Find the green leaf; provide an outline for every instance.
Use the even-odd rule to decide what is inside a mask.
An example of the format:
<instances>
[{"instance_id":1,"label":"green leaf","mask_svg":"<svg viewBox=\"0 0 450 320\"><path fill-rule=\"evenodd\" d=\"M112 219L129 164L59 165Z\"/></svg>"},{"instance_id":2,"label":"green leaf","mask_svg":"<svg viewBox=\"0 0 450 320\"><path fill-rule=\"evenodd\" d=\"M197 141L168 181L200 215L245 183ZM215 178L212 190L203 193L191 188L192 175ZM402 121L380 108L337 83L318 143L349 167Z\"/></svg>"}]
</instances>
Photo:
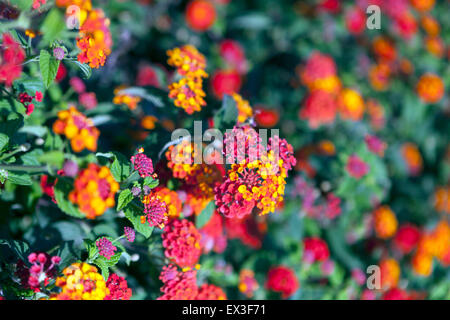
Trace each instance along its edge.
<instances>
[{"instance_id":1,"label":"green leaf","mask_svg":"<svg viewBox=\"0 0 450 320\"><path fill-rule=\"evenodd\" d=\"M122 251L117 251L109 260L104 257L99 255L94 261L94 265L95 264L100 268L102 272L102 276L104 277L105 281L107 281L109 276L109 268L115 266L119 261L122 254Z\"/></svg>"},{"instance_id":2,"label":"green leaf","mask_svg":"<svg viewBox=\"0 0 450 320\"><path fill-rule=\"evenodd\" d=\"M48 88L55 78L59 67L60 61L55 58L46 50L41 50L40 53L40 57L39 62L42 79L46 88Z\"/></svg>"},{"instance_id":3,"label":"green leaf","mask_svg":"<svg viewBox=\"0 0 450 320\"><path fill-rule=\"evenodd\" d=\"M27 261L27 256L30 251L29 245L26 242L17 240L6 240L0 239L0 245L7 245L18 257L24 261Z\"/></svg>"},{"instance_id":4,"label":"green leaf","mask_svg":"<svg viewBox=\"0 0 450 320\"><path fill-rule=\"evenodd\" d=\"M7 180L14 184L19 185L31 185L32 183L31 177L29 175L24 173L8 172L8 176Z\"/></svg>"},{"instance_id":5,"label":"green leaf","mask_svg":"<svg viewBox=\"0 0 450 320\"><path fill-rule=\"evenodd\" d=\"M159 184L159 180L157 179L153 179L153 177L149 177L151 176L145 178L143 184L146 186L150 187L152 189L158 186Z\"/></svg>"},{"instance_id":6,"label":"green leaf","mask_svg":"<svg viewBox=\"0 0 450 320\"><path fill-rule=\"evenodd\" d=\"M196 225L197 229L199 229L206 225L208 223L212 216L215 210L215 205L214 201L210 201L202 211L196 219Z\"/></svg>"},{"instance_id":7,"label":"green leaf","mask_svg":"<svg viewBox=\"0 0 450 320\"><path fill-rule=\"evenodd\" d=\"M61 12L58 8L53 8L47 15L44 21L41 26L40 30L43 35L42 44L47 45L58 39L61 34L66 28L66 24L63 16Z\"/></svg>"},{"instance_id":8,"label":"green leaf","mask_svg":"<svg viewBox=\"0 0 450 320\"><path fill-rule=\"evenodd\" d=\"M118 199L117 210L118 211L119 211L123 209L126 206L133 200L133 195L130 190L131 189L126 189L120 192Z\"/></svg>"},{"instance_id":9,"label":"green leaf","mask_svg":"<svg viewBox=\"0 0 450 320\"><path fill-rule=\"evenodd\" d=\"M92 70L90 66L88 64L80 63L79 61L75 60L66 60L69 61L71 63L75 64L77 68L78 68L82 71L84 80L85 79L89 79L90 78L92 74Z\"/></svg>"},{"instance_id":10,"label":"green leaf","mask_svg":"<svg viewBox=\"0 0 450 320\"><path fill-rule=\"evenodd\" d=\"M83 218L85 217L78 209L73 203L68 200L68 194L73 188L72 184L65 178L59 177L57 182L54 188L55 199L59 208L64 212L69 215L78 218Z\"/></svg>"},{"instance_id":11,"label":"green leaf","mask_svg":"<svg viewBox=\"0 0 450 320\"><path fill-rule=\"evenodd\" d=\"M96 245L95 246L95 242L89 239L85 239L84 242L88 255L88 260L92 261L96 259L98 255L98 249Z\"/></svg>"},{"instance_id":12,"label":"green leaf","mask_svg":"<svg viewBox=\"0 0 450 320\"><path fill-rule=\"evenodd\" d=\"M6 134L0 133L0 151L4 149L3 148L7 145L9 141L9 137Z\"/></svg>"},{"instance_id":13,"label":"green leaf","mask_svg":"<svg viewBox=\"0 0 450 320\"><path fill-rule=\"evenodd\" d=\"M39 156L38 159L39 162L48 164L53 165L57 167L62 167L64 160L64 153L60 151L50 151Z\"/></svg>"},{"instance_id":14,"label":"green leaf","mask_svg":"<svg viewBox=\"0 0 450 320\"><path fill-rule=\"evenodd\" d=\"M111 165L110 169L112 174L114 178L117 182L121 182L127 178L130 174L131 168L131 164L129 160L119 152L114 152L115 157L113 162Z\"/></svg>"},{"instance_id":15,"label":"green leaf","mask_svg":"<svg viewBox=\"0 0 450 320\"><path fill-rule=\"evenodd\" d=\"M148 238L150 237L153 231L154 227L150 227L147 223L143 224L140 219L140 218L143 213L143 208L142 208L133 202L129 203L124 209L123 208L125 215L133 225L134 229L145 237Z\"/></svg>"}]
</instances>

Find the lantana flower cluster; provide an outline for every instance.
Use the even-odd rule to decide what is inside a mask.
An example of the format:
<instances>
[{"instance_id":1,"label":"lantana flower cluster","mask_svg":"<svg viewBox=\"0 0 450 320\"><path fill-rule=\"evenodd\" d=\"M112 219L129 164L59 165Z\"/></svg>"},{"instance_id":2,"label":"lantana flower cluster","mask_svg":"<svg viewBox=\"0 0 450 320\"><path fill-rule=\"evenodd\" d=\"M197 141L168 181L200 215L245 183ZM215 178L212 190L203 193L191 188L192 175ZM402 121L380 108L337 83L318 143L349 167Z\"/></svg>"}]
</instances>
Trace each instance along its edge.
<instances>
[{"instance_id":1,"label":"lantana flower cluster","mask_svg":"<svg viewBox=\"0 0 450 320\"><path fill-rule=\"evenodd\" d=\"M58 118L53 125L53 130L56 134L65 135L70 141L73 152L82 152L85 148L93 152L97 150L97 142L100 132L94 125L91 119L88 118L80 112L73 106L70 106L68 110L58 111Z\"/></svg>"},{"instance_id":2,"label":"lantana flower cluster","mask_svg":"<svg viewBox=\"0 0 450 320\"><path fill-rule=\"evenodd\" d=\"M180 48L176 48L167 51L169 58L167 62L171 66L176 67L178 73L181 77L179 80L169 85L169 97L175 99L174 103L176 107L180 107L184 109L188 115L195 112L200 111L202 107L206 105L204 98L206 94L203 90L203 78L206 78L208 75L205 70L206 66L206 59L196 48L191 45L186 45Z\"/></svg>"},{"instance_id":3,"label":"lantana flower cluster","mask_svg":"<svg viewBox=\"0 0 450 320\"><path fill-rule=\"evenodd\" d=\"M108 167L90 163L86 169L81 170L74 183L74 189L69 194L69 200L73 203L77 204L81 212L89 219L93 219L101 215L109 208L114 207L115 203L114 197L119 188L119 184L114 179Z\"/></svg>"},{"instance_id":4,"label":"lantana flower cluster","mask_svg":"<svg viewBox=\"0 0 450 320\"><path fill-rule=\"evenodd\" d=\"M261 215L274 212L276 208L283 200L287 174L296 162L292 147L283 140L275 139L270 141L269 149L264 149L259 135L249 126L239 127L235 126L230 134L225 134L224 145L224 152L228 163L233 163L227 173L227 179L215 188L215 202L220 213L229 218L235 217L240 218L251 213L256 206Z\"/></svg>"}]
</instances>

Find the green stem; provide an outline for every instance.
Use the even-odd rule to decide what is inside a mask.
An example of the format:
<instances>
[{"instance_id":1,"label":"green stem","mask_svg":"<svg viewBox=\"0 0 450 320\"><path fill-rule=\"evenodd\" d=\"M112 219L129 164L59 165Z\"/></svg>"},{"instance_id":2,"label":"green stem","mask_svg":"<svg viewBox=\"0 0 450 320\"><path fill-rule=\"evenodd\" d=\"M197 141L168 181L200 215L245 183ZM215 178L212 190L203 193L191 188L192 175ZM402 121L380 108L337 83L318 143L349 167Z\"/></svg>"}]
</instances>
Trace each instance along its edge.
<instances>
[{"instance_id":1,"label":"green stem","mask_svg":"<svg viewBox=\"0 0 450 320\"><path fill-rule=\"evenodd\" d=\"M12 171L19 171L31 173L34 172L49 172L49 169L47 165L43 166L32 166L18 165L0 164L0 169L2 169Z\"/></svg>"}]
</instances>

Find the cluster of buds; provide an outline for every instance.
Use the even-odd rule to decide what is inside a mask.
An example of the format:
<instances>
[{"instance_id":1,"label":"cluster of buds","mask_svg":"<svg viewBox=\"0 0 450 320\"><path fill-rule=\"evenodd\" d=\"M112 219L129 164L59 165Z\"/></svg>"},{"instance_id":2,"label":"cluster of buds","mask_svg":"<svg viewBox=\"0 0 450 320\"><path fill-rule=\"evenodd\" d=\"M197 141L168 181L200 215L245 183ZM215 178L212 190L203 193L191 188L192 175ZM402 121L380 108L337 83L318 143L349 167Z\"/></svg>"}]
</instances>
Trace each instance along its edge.
<instances>
[{"instance_id":1,"label":"cluster of buds","mask_svg":"<svg viewBox=\"0 0 450 320\"><path fill-rule=\"evenodd\" d=\"M34 252L28 255L28 261L32 266L28 266L21 260L18 261L16 274L20 279L23 286L32 290L35 292L41 291L41 288L47 286L52 278L55 278L57 274L57 270L56 266L60 264L61 258L58 256L51 256L46 253L34 253Z\"/></svg>"}]
</instances>

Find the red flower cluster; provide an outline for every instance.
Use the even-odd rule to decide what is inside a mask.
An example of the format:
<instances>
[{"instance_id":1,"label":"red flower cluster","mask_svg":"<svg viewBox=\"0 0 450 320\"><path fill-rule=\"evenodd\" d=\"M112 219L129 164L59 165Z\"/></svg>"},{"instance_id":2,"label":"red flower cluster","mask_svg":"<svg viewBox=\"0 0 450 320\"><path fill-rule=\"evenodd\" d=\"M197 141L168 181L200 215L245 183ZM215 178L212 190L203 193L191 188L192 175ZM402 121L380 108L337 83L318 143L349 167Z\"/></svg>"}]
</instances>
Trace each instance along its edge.
<instances>
[{"instance_id":1,"label":"red flower cluster","mask_svg":"<svg viewBox=\"0 0 450 320\"><path fill-rule=\"evenodd\" d=\"M225 300L227 299L226 295L222 289L212 284L203 284L199 289L197 297L197 300Z\"/></svg>"},{"instance_id":2,"label":"red flower cluster","mask_svg":"<svg viewBox=\"0 0 450 320\"><path fill-rule=\"evenodd\" d=\"M189 270L185 272L178 271L176 266L172 264L168 266L164 266L160 275L159 279L163 282L163 286L161 288L161 292L164 294L157 299L159 300L195 300L198 294L198 288L196 282L196 278L197 270Z\"/></svg>"},{"instance_id":3,"label":"red flower cluster","mask_svg":"<svg viewBox=\"0 0 450 320\"><path fill-rule=\"evenodd\" d=\"M195 227L193 223L185 219L181 220L173 220L169 222L162 235L163 245L165 249L165 256L173 262L182 268L193 268L197 263L201 254L201 249L200 242L201 236L199 232Z\"/></svg>"},{"instance_id":4,"label":"red flower cluster","mask_svg":"<svg viewBox=\"0 0 450 320\"><path fill-rule=\"evenodd\" d=\"M22 70L22 65L21 65L25 58L25 53L20 44L16 42L12 36L7 33L3 33L3 40L2 44L0 48L0 83L5 83L7 86L11 86L14 80L20 77Z\"/></svg>"},{"instance_id":5,"label":"red flower cluster","mask_svg":"<svg viewBox=\"0 0 450 320\"><path fill-rule=\"evenodd\" d=\"M41 92L37 91L36 90L35 96L31 96L24 92L19 94L19 99L20 103L22 103L26 109L26 114L29 115L34 111L34 107L35 107L33 103L31 103L34 99L38 102L41 102L43 98L43 94Z\"/></svg>"},{"instance_id":6,"label":"red flower cluster","mask_svg":"<svg viewBox=\"0 0 450 320\"><path fill-rule=\"evenodd\" d=\"M288 267L284 266L277 266L270 269L267 276L266 288L282 294L282 298L286 299L293 295L297 291L299 287L299 282L293 270Z\"/></svg>"},{"instance_id":7,"label":"red flower cluster","mask_svg":"<svg viewBox=\"0 0 450 320\"><path fill-rule=\"evenodd\" d=\"M171 264L167 266L164 266L160 275L159 279L163 282L163 286L160 288L163 295L158 298L158 300L223 300L227 299L226 295L222 289L212 284L204 284L200 287L197 286L197 270L179 271L175 265Z\"/></svg>"},{"instance_id":8,"label":"red flower cluster","mask_svg":"<svg viewBox=\"0 0 450 320\"><path fill-rule=\"evenodd\" d=\"M132 290L128 286L127 281L122 277L121 277L114 273L112 273L109 277L107 282L106 283L107 288L108 288L110 293L103 299L105 300L129 300L132 294Z\"/></svg>"}]
</instances>

